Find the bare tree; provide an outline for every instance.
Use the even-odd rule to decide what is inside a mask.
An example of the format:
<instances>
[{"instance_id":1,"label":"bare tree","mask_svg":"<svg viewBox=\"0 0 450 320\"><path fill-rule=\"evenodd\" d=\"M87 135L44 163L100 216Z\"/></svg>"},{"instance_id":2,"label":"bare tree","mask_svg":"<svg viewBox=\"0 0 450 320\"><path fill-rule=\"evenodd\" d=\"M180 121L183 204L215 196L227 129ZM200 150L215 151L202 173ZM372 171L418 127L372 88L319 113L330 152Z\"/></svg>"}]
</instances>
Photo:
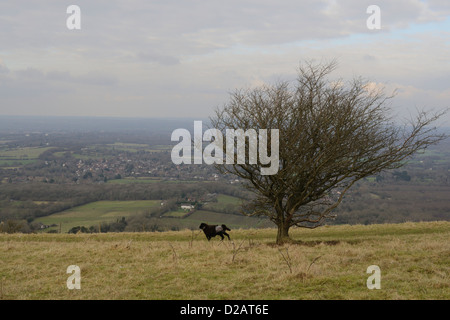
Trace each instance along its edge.
<instances>
[{"instance_id":1,"label":"bare tree","mask_svg":"<svg viewBox=\"0 0 450 320\"><path fill-rule=\"evenodd\" d=\"M394 123L387 101L393 96L388 96L381 90L372 90L362 78L357 78L346 84L342 81L330 81L327 76L336 68L336 62L325 64L306 63L299 68L297 81L293 84L282 82L275 85L266 85L253 89L237 90L231 94L229 102L217 110L215 116L211 118L211 125L223 133L228 129L279 129L279 171L273 175L261 175L261 163L248 162L222 165L215 165L220 172L237 176L246 181L246 187L254 192L255 196L242 210L245 215L265 215L278 226L277 243L290 241L289 230L292 226L315 228L334 216L333 211L341 202L346 192L359 180L388 169L399 168L415 153L441 141L446 136L437 132L436 127L429 127L447 111L432 114L422 111L414 118L401 125ZM249 149L249 141L246 140L246 153ZM224 154L228 151L223 147Z\"/></svg>"}]
</instances>

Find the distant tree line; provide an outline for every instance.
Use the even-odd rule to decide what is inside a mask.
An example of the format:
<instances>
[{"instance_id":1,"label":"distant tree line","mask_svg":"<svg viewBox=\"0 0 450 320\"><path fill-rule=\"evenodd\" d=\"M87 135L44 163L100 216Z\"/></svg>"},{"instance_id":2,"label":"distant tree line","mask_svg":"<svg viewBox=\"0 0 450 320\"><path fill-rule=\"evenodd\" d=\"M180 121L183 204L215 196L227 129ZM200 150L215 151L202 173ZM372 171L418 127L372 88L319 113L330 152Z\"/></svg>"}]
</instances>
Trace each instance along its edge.
<instances>
[{"instance_id":1,"label":"distant tree line","mask_svg":"<svg viewBox=\"0 0 450 320\"><path fill-rule=\"evenodd\" d=\"M125 189L122 185L109 184L91 185L63 184L48 184L36 182L35 183L9 184L0 184L0 222L4 222L2 232L32 232L38 230L40 225L33 222L37 218L46 216L92 202L104 200L118 200L122 201L135 200L164 200L164 206L152 209L145 213L148 218L158 217L166 212L176 209L176 202L191 199L200 199L209 193L219 193L242 198L249 195L237 185L232 185L221 182L175 183L127 184ZM104 231L109 227L105 226Z\"/></svg>"}]
</instances>

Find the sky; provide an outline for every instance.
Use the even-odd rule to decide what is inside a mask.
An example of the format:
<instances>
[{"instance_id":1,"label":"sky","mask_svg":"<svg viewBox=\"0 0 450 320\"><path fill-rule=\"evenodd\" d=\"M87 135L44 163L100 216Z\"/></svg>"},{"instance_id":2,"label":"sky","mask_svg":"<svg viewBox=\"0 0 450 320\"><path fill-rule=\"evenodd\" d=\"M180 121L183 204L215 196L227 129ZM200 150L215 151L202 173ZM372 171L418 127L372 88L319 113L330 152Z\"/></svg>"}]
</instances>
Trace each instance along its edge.
<instances>
[{"instance_id":1,"label":"sky","mask_svg":"<svg viewBox=\"0 0 450 320\"><path fill-rule=\"evenodd\" d=\"M292 1L276 0L203 1L183 0L69 0L11 1L1 0L0 5L0 115L89 116L126 117L190 117L207 118L227 102L230 92L239 88L249 88L282 80L295 81L299 64L313 60L319 62L337 60L338 66L331 76L348 80L361 76L374 87L382 87L388 95L396 90L397 94L390 104L394 112L403 117L415 114L418 109L437 110L450 107L450 1L446 0L346 0ZM366 22L374 13L366 13L371 4L380 8L380 29L369 29ZM69 29L66 21L73 22L72 12L66 13L70 4L80 7L80 29ZM450 115L446 114L445 124L450 127Z\"/></svg>"}]
</instances>

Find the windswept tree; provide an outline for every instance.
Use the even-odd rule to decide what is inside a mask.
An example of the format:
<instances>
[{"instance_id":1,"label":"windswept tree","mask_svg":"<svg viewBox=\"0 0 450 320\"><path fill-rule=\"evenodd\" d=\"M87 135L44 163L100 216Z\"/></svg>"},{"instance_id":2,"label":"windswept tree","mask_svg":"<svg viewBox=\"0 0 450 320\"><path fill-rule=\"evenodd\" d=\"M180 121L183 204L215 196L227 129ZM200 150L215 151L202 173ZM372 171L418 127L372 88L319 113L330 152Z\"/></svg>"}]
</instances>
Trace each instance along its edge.
<instances>
[{"instance_id":1,"label":"windswept tree","mask_svg":"<svg viewBox=\"0 0 450 320\"><path fill-rule=\"evenodd\" d=\"M289 231L292 226L314 228L324 224L326 220L335 217L333 211L342 201L346 193L357 181L385 170L399 168L415 153L446 138L432 126L446 111L432 114L422 111L401 125L395 122L387 101L393 97L371 87L361 77L348 82L330 80L329 75L336 67L336 62L325 64L308 63L299 67L298 77L295 83L283 82L251 89L241 89L232 93L230 99L211 119L211 125L226 135L227 129L244 130L279 129L279 141L268 141L269 146L279 142L279 169L276 174L268 175L261 174L262 162L249 162L247 157L244 163L235 160L233 164L216 164L217 169L223 173L234 175L244 180L247 188L254 192L254 198L243 207L243 213L250 216L261 215L266 216L278 226L277 243L290 242ZM250 148L251 139L245 139L247 153ZM227 148L223 146L223 152L226 157Z\"/></svg>"}]
</instances>

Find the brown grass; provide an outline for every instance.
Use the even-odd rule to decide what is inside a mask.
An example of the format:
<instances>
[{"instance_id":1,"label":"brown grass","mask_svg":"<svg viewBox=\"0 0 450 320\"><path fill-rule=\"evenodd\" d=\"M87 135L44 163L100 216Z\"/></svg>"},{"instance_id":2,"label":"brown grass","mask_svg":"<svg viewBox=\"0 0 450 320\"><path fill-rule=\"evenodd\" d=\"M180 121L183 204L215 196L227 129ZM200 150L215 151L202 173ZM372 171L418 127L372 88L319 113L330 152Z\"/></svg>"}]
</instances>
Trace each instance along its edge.
<instances>
[{"instance_id":1,"label":"brown grass","mask_svg":"<svg viewBox=\"0 0 450 320\"><path fill-rule=\"evenodd\" d=\"M281 247L274 245L276 229L248 230L234 230L230 232L233 242L214 240L209 242L200 234L194 234L188 230L176 232L152 233L126 233L62 235L56 234L14 235L0 234L0 299L450 299L450 259L450 222L432 222L361 226L333 226L311 230L297 229L292 231L292 236L299 242ZM381 290L369 290L366 285L367 267L375 264L381 268ZM69 265L78 265L81 269L81 290L69 290L66 285L67 277L66 270Z\"/></svg>"}]
</instances>

